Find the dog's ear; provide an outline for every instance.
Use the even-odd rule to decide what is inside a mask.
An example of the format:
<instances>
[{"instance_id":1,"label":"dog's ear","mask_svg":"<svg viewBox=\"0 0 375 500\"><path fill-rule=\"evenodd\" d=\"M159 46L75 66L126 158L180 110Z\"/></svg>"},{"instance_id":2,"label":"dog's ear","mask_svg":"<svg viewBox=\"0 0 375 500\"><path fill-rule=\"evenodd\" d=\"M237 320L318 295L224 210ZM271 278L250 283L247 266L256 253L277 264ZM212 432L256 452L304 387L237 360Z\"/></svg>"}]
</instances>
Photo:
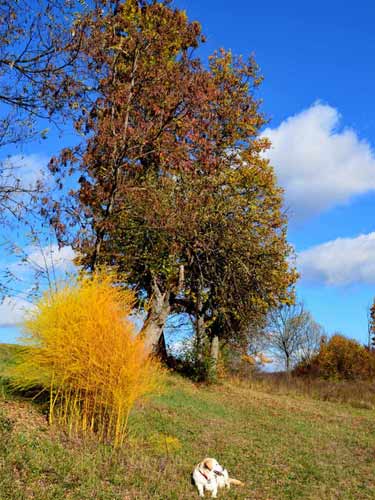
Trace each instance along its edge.
<instances>
[{"instance_id":1,"label":"dog's ear","mask_svg":"<svg viewBox=\"0 0 375 500\"><path fill-rule=\"evenodd\" d=\"M214 467L214 463L213 459L209 458L206 458L203 462L203 466L209 470L212 471Z\"/></svg>"}]
</instances>

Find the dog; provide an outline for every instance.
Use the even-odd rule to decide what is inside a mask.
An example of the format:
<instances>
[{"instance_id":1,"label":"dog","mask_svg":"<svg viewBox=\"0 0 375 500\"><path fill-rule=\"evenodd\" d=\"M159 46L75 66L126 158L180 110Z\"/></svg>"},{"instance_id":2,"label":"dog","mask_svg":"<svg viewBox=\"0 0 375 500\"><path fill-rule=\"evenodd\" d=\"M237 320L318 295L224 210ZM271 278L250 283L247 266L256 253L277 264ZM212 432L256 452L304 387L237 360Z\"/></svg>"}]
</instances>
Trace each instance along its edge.
<instances>
[{"instance_id":1,"label":"dog","mask_svg":"<svg viewBox=\"0 0 375 500\"><path fill-rule=\"evenodd\" d=\"M204 498L205 494L205 491L210 491L212 498L217 498L218 489L225 487L229 489L231 484L234 484L243 486L244 483L234 478L230 478L227 470L220 465L216 459L212 458L206 458L196 466L193 471L192 476L193 481L198 490L199 496Z\"/></svg>"}]
</instances>

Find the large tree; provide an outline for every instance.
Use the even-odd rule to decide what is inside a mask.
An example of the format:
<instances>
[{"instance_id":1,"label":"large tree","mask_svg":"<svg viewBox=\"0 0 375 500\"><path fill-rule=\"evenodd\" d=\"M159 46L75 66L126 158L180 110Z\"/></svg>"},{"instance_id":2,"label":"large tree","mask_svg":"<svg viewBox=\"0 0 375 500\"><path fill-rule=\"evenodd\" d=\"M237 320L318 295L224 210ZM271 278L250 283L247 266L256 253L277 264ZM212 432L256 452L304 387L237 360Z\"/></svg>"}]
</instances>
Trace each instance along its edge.
<instances>
[{"instance_id":1,"label":"large tree","mask_svg":"<svg viewBox=\"0 0 375 500\"><path fill-rule=\"evenodd\" d=\"M116 11L101 19L95 18L91 26L90 38L85 44L87 60L97 85L98 97L93 108L84 111L75 125L82 133L88 133L88 140L77 150L65 150L61 156L51 162L51 169L59 178L65 173L79 172L80 187L68 200L73 223L81 223L82 207L84 216L74 243L82 255L82 262L91 269L104 263L122 266L125 258L129 280L138 286L140 296L150 297L149 338L160 337L160 329L152 333L163 317L163 324L170 308L169 300L171 284L176 280L177 247L170 240L175 210L170 196L179 174L191 170L193 162L194 112L198 109L197 102L207 86L205 75L198 60L192 57L192 49L197 47L201 39L200 28L197 23L190 23L183 12L169 8L166 2L128 0L118 6ZM66 238L64 217L56 217L56 226L61 237ZM153 213L152 224L148 222Z\"/></svg>"},{"instance_id":2,"label":"large tree","mask_svg":"<svg viewBox=\"0 0 375 500\"><path fill-rule=\"evenodd\" d=\"M101 264L114 265L124 281L137 288L140 301L146 299L148 315L144 328L145 339L154 347L160 339L166 318L171 311L184 311L194 315L201 338L208 336L216 347L219 339L244 338L251 323L264 315L268 307L289 300L290 288L295 278L286 261L290 250L285 237L286 221L281 212L282 199L272 168L262 155L269 143L258 136L265 122L254 94L261 80L254 60L244 61L223 50L211 57L206 69L192 53L202 39L199 25L188 21L184 13L171 8L167 2L128 0L118 6L117 11L92 27L87 57L100 80L96 105L82 115L76 126L90 136L80 149L64 151L61 157L52 161L51 170L59 177L64 173L78 172L80 187L70 196L72 224L79 229L74 243L81 254L81 262L92 269ZM66 222L61 211L57 224L62 238L66 238Z\"/></svg>"}]
</instances>

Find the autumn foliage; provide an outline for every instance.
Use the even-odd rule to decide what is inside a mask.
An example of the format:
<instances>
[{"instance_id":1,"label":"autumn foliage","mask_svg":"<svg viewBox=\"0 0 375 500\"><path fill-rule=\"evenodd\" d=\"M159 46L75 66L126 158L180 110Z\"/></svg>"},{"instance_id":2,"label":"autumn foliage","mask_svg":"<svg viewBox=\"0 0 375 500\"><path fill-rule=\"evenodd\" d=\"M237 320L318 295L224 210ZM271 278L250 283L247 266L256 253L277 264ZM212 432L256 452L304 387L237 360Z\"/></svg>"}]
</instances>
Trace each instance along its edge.
<instances>
[{"instance_id":1,"label":"autumn foliage","mask_svg":"<svg viewBox=\"0 0 375 500\"><path fill-rule=\"evenodd\" d=\"M345 379L349 380L364 379L371 379L375 377L375 357L373 353L354 340L349 339L336 333L329 341L322 342L318 353L308 362L302 363L296 367L295 373L298 375L307 375L316 376L328 379Z\"/></svg>"},{"instance_id":2,"label":"autumn foliage","mask_svg":"<svg viewBox=\"0 0 375 500\"><path fill-rule=\"evenodd\" d=\"M113 286L111 278L96 273L92 278L84 278L75 284L66 286L53 295L47 293L37 305L35 310L24 326L24 341L26 345L17 364L10 375L15 387L23 389L38 386L49 393L49 419L67 427L70 432L97 433L100 439L110 440L120 446L124 440L129 413L135 401L142 396L155 390L159 383L161 374L158 363L148 355L142 339L135 334L134 326L128 318L134 302L133 292Z\"/></svg>"},{"instance_id":3,"label":"autumn foliage","mask_svg":"<svg viewBox=\"0 0 375 500\"><path fill-rule=\"evenodd\" d=\"M204 41L199 23L189 21L184 11L173 8L168 0L126 0L117 3L115 11L105 15L88 13L85 22L90 27L84 38L82 50L88 71L98 90L94 104L83 107L75 126L82 136L82 142L74 148L65 148L49 165L59 191L58 200L48 209L43 205L44 213L53 224L61 244L70 244L79 251L81 265L90 270L102 265L110 266L138 292L138 307L143 307L147 298L147 316L143 333L156 351L162 344L162 332L169 314L187 313L194 320L198 357L210 356L213 368L217 361L218 345L226 343L247 349L250 327L262 325L268 309L291 301L297 275L290 262L293 251L286 238L287 221L283 208L283 194L265 152L271 144L261 134L267 120L260 109L261 102L257 97L262 78L255 60L239 57L224 49L214 52L206 63L199 58L196 51ZM78 181L67 194L72 178Z\"/></svg>"}]
</instances>

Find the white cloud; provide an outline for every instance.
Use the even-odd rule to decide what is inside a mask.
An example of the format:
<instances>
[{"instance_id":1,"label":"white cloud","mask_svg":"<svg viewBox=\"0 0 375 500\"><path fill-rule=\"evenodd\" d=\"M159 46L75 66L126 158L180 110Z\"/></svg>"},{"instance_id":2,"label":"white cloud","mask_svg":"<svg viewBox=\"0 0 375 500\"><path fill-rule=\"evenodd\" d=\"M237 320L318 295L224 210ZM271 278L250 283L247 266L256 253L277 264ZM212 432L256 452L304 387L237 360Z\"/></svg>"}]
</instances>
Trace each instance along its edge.
<instances>
[{"instance_id":1,"label":"white cloud","mask_svg":"<svg viewBox=\"0 0 375 500\"><path fill-rule=\"evenodd\" d=\"M7 283L10 279L10 286L20 290L25 296L35 292L36 282L41 290L43 290L57 282L61 281L67 278L68 274L73 274L76 269L73 260L76 254L71 247L64 247L60 249L56 244L40 248L34 247L28 247L21 249L14 248L12 260L0 260L0 279L4 276ZM0 316L0 325L1 323L1 314Z\"/></svg>"},{"instance_id":2,"label":"white cloud","mask_svg":"<svg viewBox=\"0 0 375 500\"><path fill-rule=\"evenodd\" d=\"M47 268L51 269L53 268L60 271L65 272L72 270L72 262L75 256L74 250L69 246L59 248L57 244L53 244L42 248L32 247L28 249L27 253L28 257L27 261L23 264L31 266L39 267L43 269Z\"/></svg>"},{"instance_id":3,"label":"white cloud","mask_svg":"<svg viewBox=\"0 0 375 500\"><path fill-rule=\"evenodd\" d=\"M32 304L23 299L16 297L9 298L5 298L3 302L0 305L0 328L5 327L14 326L22 322L25 316L25 314L33 308Z\"/></svg>"},{"instance_id":4,"label":"white cloud","mask_svg":"<svg viewBox=\"0 0 375 500\"><path fill-rule=\"evenodd\" d=\"M337 286L344 286L357 283L368 284L375 284L375 232L362 235L355 238L341 238L318 245L300 253L297 257L297 266L300 272L303 280Z\"/></svg>"},{"instance_id":5,"label":"white cloud","mask_svg":"<svg viewBox=\"0 0 375 500\"><path fill-rule=\"evenodd\" d=\"M42 289L46 288L47 284L45 272L47 268L51 279L56 278L57 281L64 277L65 273L74 271L73 261L75 254L71 247L64 247L60 250L57 245L50 245L39 249L35 247L29 247L24 250L27 259L21 259L8 264L6 261L0 262L0 272L4 272L8 269L14 277L14 281L18 288L22 289L25 296L35 284L35 272L40 271L38 279ZM11 297L6 297L0 304L0 328L4 327L17 325L23 321L25 313L32 309L33 305L29 302L20 297L15 296Z\"/></svg>"},{"instance_id":6,"label":"white cloud","mask_svg":"<svg viewBox=\"0 0 375 500\"><path fill-rule=\"evenodd\" d=\"M58 280L64 277L64 273L75 271L74 270L73 260L76 255L71 247L64 247L59 249L57 245L50 245L40 249L36 247L29 247L24 250L24 254L27 255L27 259L21 259L8 264L6 261L0 262L0 272L9 269L15 278L15 282L19 288L23 288L23 292L25 296L35 284L35 271L40 270L43 275L46 270ZM0 304L0 328L4 327L17 325L23 321L25 313L33 308L32 304L20 297L14 296L12 297L6 297ZM43 290L47 285L45 277L40 276L38 277ZM51 273L54 268L55 274Z\"/></svg>"},{"instance_id":7,"label":"white cloud","mask_svg":"<svg viewBox=\"0 0 375 500\"><path fill-rule=\"evenodd\" d=\"M48 175L46 166L48 162L47 158L36 154L29 155L14 155L2 160L0 168L0 184L7 184L11 183L19 185L20 188L31 189L35 187L38 181L46 181Z\"/></svg>"},{"instance_id":8,"label":"white cloud","mask_svg":"<svg viewBox=\"0 0 375 500\"><path fill-rule=\"evenodd\" d=\"M286 204L291 210L291 216L299 220L315 215L336 205L348 202L353 196L362 194L375 189L375 155L368 142L360 139L354 130L348 128L341 130L337 129L341 118L339 112L333 107L316 102L313 106L283 121L277 128L265 130L264 135L270 139L272 146L268 154L272 164L275 168L280 184L285 188L286 196Z\"/></svg>"},{"instance_id":9,"label":"white cloud","mask_svg":"<svg viewBox=\"0 0 375 500\"><path fill-rule=\"evenodd\" d=\"M19 260L14 261L10 264L2 263L2 267L6 267L11 270L11 272L17 275L38 270L44 271L48 270L52 272L53 268L55 271L68 272L74 270L73 260L75 257L75 251L69 246L59 248L57 244L52 244L40 248L36 246L31 246L24 248L15 247L13 253L19 256Z\"/></svg>"}]
</instances>

